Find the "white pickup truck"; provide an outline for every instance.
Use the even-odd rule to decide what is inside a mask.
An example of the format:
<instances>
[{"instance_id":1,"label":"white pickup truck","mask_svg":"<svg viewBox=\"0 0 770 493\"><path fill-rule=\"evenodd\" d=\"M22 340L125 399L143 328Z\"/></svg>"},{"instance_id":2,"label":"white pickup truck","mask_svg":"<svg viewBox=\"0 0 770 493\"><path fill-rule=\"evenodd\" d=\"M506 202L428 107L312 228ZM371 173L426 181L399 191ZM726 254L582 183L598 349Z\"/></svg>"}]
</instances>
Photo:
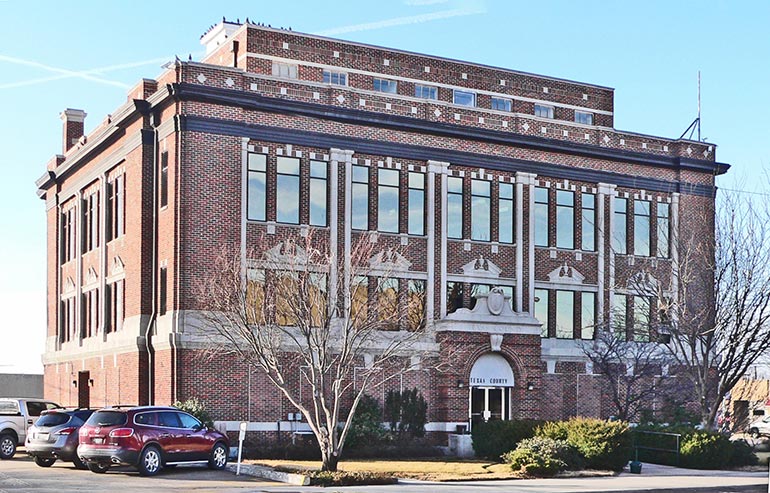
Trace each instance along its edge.
<instances>
[{"instance_id":1,"label":"white pickup truck","mask_svg":"<svg viewBox=\"0 0 770 493\"><path fill-rule=\"evenodd\" d=\"M25 442L27 429L31 426L44 410L61 407L54 403L40 399L24 398L0 398L0 459L9 459L14 456L17 446Z\"/></svg>"}]
</instances>

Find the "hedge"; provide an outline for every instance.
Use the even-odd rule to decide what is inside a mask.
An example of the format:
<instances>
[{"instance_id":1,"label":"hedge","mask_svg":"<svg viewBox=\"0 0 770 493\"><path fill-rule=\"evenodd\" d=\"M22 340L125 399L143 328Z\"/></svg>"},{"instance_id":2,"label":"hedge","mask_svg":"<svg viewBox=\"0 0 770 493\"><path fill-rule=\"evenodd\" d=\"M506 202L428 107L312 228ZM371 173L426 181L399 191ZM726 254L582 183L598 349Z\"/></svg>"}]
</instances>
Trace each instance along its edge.
<instances>
[{"instance_id":1,"label":"hedge","mask_svg":"<svg viewBox=\"0 0 770 493\"><path fill-rule=\"evenodd\" d=\"M582 461L577 451L564 440L556 440L545 437L535 437L521 440L515 449L502 456L503 461L511 465L513 470L531 476L550 477L563 470L571 468L578 468Z\"/></svg>"},{"instance_id":2,"label":"hedge","mask_svg":"<svg viewBox=\"0 0 770 493\"><path fill-rule=\"evenodd\" d=\"M474 423L472 430L473 446L476 456L497 460L505 453L514 449L521 440L534 436L534 429L543 422L532 420L513 420L509 421L495 420L486 422Z\"/></svg>"},{"instance_id":3,"label":"hedge","mask_svg":"<svg viewBox=\"0 0 770 493\"><path fill-rule=\"evenodd\" d=\"M631 458L633 448L632 443L632 437L627 423L589 418L578 418L565 421L547 423L539 427L535 432L536 436L546 437L556 440L564 440L578 451L585 461L585 466L590 469L621 471Z\"/></svg>"}]
</instances>

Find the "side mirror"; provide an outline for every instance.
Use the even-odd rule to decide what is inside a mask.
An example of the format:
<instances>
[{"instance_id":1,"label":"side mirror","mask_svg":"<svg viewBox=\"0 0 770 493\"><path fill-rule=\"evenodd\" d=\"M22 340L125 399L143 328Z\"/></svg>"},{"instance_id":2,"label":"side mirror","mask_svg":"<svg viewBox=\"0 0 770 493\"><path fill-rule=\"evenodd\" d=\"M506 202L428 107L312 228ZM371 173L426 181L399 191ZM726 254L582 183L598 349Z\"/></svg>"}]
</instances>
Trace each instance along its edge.
<instances>
[{"instance_id":1,"label":"side mirror","mask_svg":"<svg viewBox=\"0 0 770 493\"><path fill-rule=\"evenodd\" d=\"M194 431L199 431L203 429L205 429L205 425L201 424L196 424L193 428Z\"/></svg>"}]
</instances>

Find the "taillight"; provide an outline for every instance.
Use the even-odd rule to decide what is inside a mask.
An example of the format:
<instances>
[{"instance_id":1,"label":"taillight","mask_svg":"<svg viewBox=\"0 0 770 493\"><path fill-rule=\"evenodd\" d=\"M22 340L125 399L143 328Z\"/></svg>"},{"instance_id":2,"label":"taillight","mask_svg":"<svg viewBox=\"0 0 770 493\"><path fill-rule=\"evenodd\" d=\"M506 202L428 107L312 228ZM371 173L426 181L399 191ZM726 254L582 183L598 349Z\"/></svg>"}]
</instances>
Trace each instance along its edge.
<instances>
[{"instance_id":1,"label":"taillight","mask_svg":"<svg viewBox=\"0 0 770 493\"><path fill-rule=\"evenodd\" d=\"M56 435L69 435L77 429L74 427L68 427L53 433Z\"/></svg>"},{"instance_id":2,"label":"taillight","mask_svg":"<svg viewBox=\"0 0 770 493\"><path fill-rule=\"evenodd\" d=\"M133 435L133 431L135 431L131 428L118 428L113 430L109 433L110 438L111 437L116 438L120 438L129 437Z\"/></svg>"},{"instance_id":3,"label":"taillight","mask_svg":"<svg viewBox=\"0 0 770 493\"><path fill-rule=\"evenodd\" d=\"M81 427L79 430L79 436L80 438L84 438L88 436L88 431L85 427Z\"/></svg>"}]
</instances>

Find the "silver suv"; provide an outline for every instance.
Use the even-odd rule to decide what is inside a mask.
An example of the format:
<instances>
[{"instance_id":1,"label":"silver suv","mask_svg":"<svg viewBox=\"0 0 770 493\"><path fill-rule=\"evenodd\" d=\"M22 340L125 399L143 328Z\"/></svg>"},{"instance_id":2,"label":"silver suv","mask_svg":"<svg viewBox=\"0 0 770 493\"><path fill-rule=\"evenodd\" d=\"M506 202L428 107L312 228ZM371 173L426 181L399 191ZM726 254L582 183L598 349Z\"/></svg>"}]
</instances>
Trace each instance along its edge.
<instances>
[{"instance_id":1,"label":"silver suv","mask_svg":"<svg viewBox=\"0 0 770 493\"><path fill-rule=\"evenodd\" d=\"M61 407L52 402L39 399L23 398L0 398L0 459L9 459L14 456L17 446L24 443L27 434L27 430L42 413L43 411Z\"/></svg>"}]
</instances>

